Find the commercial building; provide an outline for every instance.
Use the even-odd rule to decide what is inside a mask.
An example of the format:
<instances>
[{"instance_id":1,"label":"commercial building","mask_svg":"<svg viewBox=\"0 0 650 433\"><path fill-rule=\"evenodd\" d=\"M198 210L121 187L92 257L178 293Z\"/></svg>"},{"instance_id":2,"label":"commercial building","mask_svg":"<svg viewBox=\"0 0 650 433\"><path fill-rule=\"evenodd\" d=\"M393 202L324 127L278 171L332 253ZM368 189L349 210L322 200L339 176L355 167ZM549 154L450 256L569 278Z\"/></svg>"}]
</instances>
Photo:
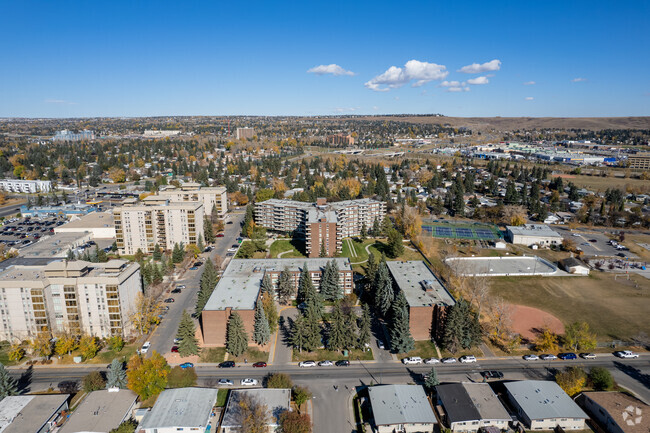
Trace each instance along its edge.
<instances>
[{"instance_id":1,"label":"commercial building","mask_svg":"<svg viewBox=\"0 0 650 433\"><path fill-rule=\"evenodd\" d=\"M70 251L80 253L78 248L88 242L92 238L90 233L75 232L71 233L56 233L52 236L46 235L38 241L30 244L20 250L20 257L29 258L49 258L53 261L67 257Z\"/></svg>"},{"instance_id":2,"label":"commercial building","mask_svg":"<svg viewBox=\"0 0 650 433\"><path fill-rule=\"evenodd\" d=\"M82 216L97 211L97 208L91 205L85 204L64 204L66 205L54 206L37 206L27 207L26 205L22 205L20 209L21 215L24 217L39 217L44 218L54 216L63 216L67 217L78 216Z\"/></svg>"},{"instance_id":3,"label":"commercial building","mask_svg":"<svg viewBox=\"0 0 650 433\"><path fill-rule=\"evenodd\" d=\"M142 292L139 264L119 260L112 260L106 263L91 263L83 261L55 261L43 266L12 266L0 273L0 340L19 341L34 338L41 331L48 330L54 333L68 331L105 338L115 335L128 336L132 334L133 328L130 318L135 308L137 294Z\"/></svg>"},{"instance_id":4,"label":"commercial building","mask_svg":"<svg viewBox=\"0 0 650 433\"><path fill-rule=\"evenodd\" d=\"M437 421L430 403L422 387L418 385L380 385L367 387L370 401L375 429L379 433L391 433L395 432L406 433L418 433L433 432L436 427Z\"/></svg>"},{"instance_id":5,"label":"commercial building","mask_svg":"<svg viewBox=\"0 0 650 433\"><path fill-rule=\"evenodd\" d=\"M279 426L279 417L286 411L290 410L291 389L241 389L230 391L228 401L222 421L219 433L243 433L241 429L241 417L240 402L245 398L266 406L267 424L267 428L269 432L275 432Z\"/></svg>"},{"instance_id":6,"label":"commercial building","mask_svg":"<svg viewBox=\"0 0 650 433\"><path fill-rule=\"evenodd\" d=\"M444 411L442 422L455 433L475 433L486 427L494 427L503 432L508 428L508 424L512 419L488 383L452 383L436 386L438 404Z\"/></svg>"},{"instance_id":7,"label":"commercial building","mask_svg":"<svg viewBox=\"0 0 650 433\"><path fill-rule=\"evenodd\" d=\"M341 133L337 134L331 134L326 137L326 143L337 146L340 145L350 146L354 144L355 140L351 134L346 134Z\"/></svg>"},{"instance_id":8,"label":"commercial building","mask_svg":"<svg viewBox=\"0 0 650 433\"><path fill-rule=\"evenodd\" d=\"M193 387L186 388L168 389L161 392L153 407L143 418L136 431L140 433L176 433L180 431L190 432L195 431L204 432L213 414L213 409L216 403L218 390L214 389Z\"/></svg>"},{"instance_id":9,"label":"commercial building","mask_svg":"<svg viewBox=\"0 0 650 433\"><path fill-rule=\"evenodd\" d=\"M628 159L629 168L645 170L650 170L650 152L641 153L633 154L629 155L627 159Z\"/></svg>"},{"instance_id":10,"label":"commercial building","mask_svg":"<svg viewBox=\"0 0 650 433\"><path fill-rule=\"evenodd\" d=\"M93 212L84 216L71 218L70 222L54 228L54 233L59 234L88 233L94 239L111 239L115 238L115 229L113 215L111 211L107 212Z\"/></svg>"},{"instance_id":11,"label":"commercial building","mask_svg":"<svg viewBox=\"0 0 650 433\"><path fill-rule=\"evenodd\" d=\"M272 284L276 285L281 272L286 269L291 273L293 282L297 291L300 274L303 266L307 263L307 268L315 287L319 289L322 274L327 263L332 260L336 263L339 270L339 284L345 294L353 293L353 271L348 258L338 258L332 259L317 258L313 259L233 259L228 265L204 308L201 317L201 323L204 346L211 347L225 345L226 328L231 312L235 311L242 317L247 335L252 335L254 323L255 308L259 298L262 280L265 275L269 275Z\"/></svg>"},{"instance_id":12,"label":"commercial building","mask_svg":"<svg viewBox=\"0 0 650 433\"><path fill-rule=\"evenodd\" d=\"M228 210L228 204L227 191L225 187L202 187L197 183L184 183L179 188L173 187L168 187L158 192L157 195L146 197L144 201L163 200L168 200L171 202L198 202L203 203L204 213L210 217L215 206L218 212L217 216L223 218Z\"/></svg>"},{"instance_id":13,"label":"commercial building","mask_svg":"<svg viewBox=\"0 0 650 433\"><path fill-rule=\"evenodd\" d=\"M51 141L69 141L71 142L87 140L95 140L95 135L94 131L85 129L78 132L74 132L69 130L65 130L57 131L53 137Z\"/></svg>"},{"instance_id":14,"label":"commercial building","mask_svg":"<svg viewBox=\"0 0 650 433\"><path fill-rule=\"evenodd\" d=\"M10 192L27 193L48 193L52 190L51 181L35 180L6 179L5 179L0 180L0 189Z\"/></svg>"},{"instance_id":15,"label":"commercial building","mask_svg":"<svg viewBox=\"0 0 650 433\"><path fill-rule=\"evenodd\" d=\"M10 396L6 397L0 401L0 433L46 433L55 430L57 425L63 420L62 412L68 410L68 400L71 395L65 394L53 394L49 395L32 395Z\"/></svg>"},{"instance_id":16,"label":"commercial building","mask_svg":"<svg viewBox=\"0 0 650 433\"><path fill-rule=\"evenodd\" d=\"M89 393L70 415L64 425L59 429L57 433L77 433L81 432L104 433L108 433L113 429L117 428L122 422L131 418L132 412L136 402L137 396L131 391L127 389L113 389L109 390L100 390Z\"/></svg>"},{"instance_id":17,"label":"commercial building","mask_svg":"<svg viewBox=\"0 0 650 433\"><path fill-rule=\"evenodd\" d=\"M444 321L449 307L454 305L455 301L452 296L423 261L386 261L387 265L393 281L394 288L403 292L409 305L409 324L412 337L416 340L441 339L444 331Z\"/></svg>"},{"instance_id":18,"label":"commercial building","mask_svg":"<svg viewBox=\"0 0 650 433\"><path fill-rule=\"evenodd\" d=\"M584 430L585 422L588 417L580 408L554 381L525 380L523 381L509 382L504 384L510 401L517 413L518 417L524 424L526 428L533 430L553 430L558 426L565 430Z\"/></svg>"},{"instance_id":19,"label":"commercial building","mask_svg":"<svg viewBox=\"0 0 650 433\"><path fill-rule=\"evenodd\" d=\"M535 245L540 246L560 245L563 239L562 236L553 230L548 225L540 224L527 224L520 226L507 226L505 239L513 244L517 244L529 246Z\"/></svg>"},{"instance_id":20,"label":"commercial building","mask_svg":"<svg viewBox=\"0 0 650 433\"><path fill-rule=\"evenodd\" d=\"M251 139L255 136L255 132L253 128L245 127L243 128L237 128L236 131L235 136L236 134L236 139Z\"/></svg>"},{"instance_id":21,"label":"commercial building","mask_svg":"<svg viewBox=\"0 0 650 433\"><path fill-rule=\"evenodd\" d=\"M136 253L138 249L145 253L152 253L157 243L163 249L172 250L175 244L197 244L199 235L203 236L204 205L200 202L171 202L167 200L162 204L127 205L114 209L114 220L117 246L121 254L131 255Z\"/></svg>"},{"instance_id":22,"label":"commercial building","mask_svg":"<svg viewBox=\"0 0 650 433\"><path fill-rule=\"evenodd\" d=\"M635 398L621 392L587 392L582 394L583 406L591 416L593 420L597 421L604 430L608 433L647 433L650 425L650 406Z\"/></svg>"},{"instance_id":23,"label":"commercial building","mask_svg":"<svg viewBox=\"0 0 650 433\"><path fill-rule=\"evenodd\" d=\"M147 138L163 138L168 137L177 136L181 134L181 130L145 130L143 135Z\"/></svg>"},{"instance_id":24,"label":"commercial building","mask_svg":"<svg viewBox=\"0 0 650 433\"><path fill-rule=\"evenodd\" d=\"M257 224L271 230L289 234L298 239L304 239L306 243L306 250L309 257L320 257L320 249L324 247L328 256L333 256L342 249L343 238L360 235L364 227L368 230L372 228L376 219L380 222L384 219L386 211L385 203L367 198L364 199L327 203L325 199L318 199L316 203L309 203L291 200L284 200L272 199L256 204L255 219Z\"/></svg>"}]
</instances>

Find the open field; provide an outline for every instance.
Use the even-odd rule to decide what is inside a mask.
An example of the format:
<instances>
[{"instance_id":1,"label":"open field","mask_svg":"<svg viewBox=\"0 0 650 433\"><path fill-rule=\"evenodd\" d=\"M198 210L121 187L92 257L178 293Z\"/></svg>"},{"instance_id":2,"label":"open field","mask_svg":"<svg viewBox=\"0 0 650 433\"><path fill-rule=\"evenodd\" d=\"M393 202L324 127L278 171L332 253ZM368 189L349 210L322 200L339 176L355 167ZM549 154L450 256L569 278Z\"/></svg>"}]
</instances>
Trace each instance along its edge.
<instances>
[{"instance_id":1,"label":"open field","mask_svg":"<svg viewBox=\"0 0 650 433\"><path fill-rule=\"evenodd\" d=\"M548 276L565 274L561 271L558 271L557 267L546 261L534 256L521 257L513 256L495 258L491 257L477 257L449 258L445 261L454 271L457 274L468 276L518 276L541 275Z\"/></svg>"},{"instance_id":2,"label":"open field","mask_svg":"<svg viewBox=\"0 0 650 433\"><path fill-rule=\"evenodd\" d=\"M631 275L630 280L626 280L624 275L619 275L616 281L613 274L595 271L588 277L555 277L551 278L529 277L506 277L491 279L491 293L502 297L511 303L535 307L552 314L557 317L566 325L576 321L586 321L601 340L624 339L635 336L641 332L650 333L650 322L647 315L650 310L650 281L638 275Z\"/></svg>"},{"instance_id":3,"label":"open field","mask_svg":"<svg viewBox=\"0 0 650 433\"><path fill-rule=\"evenodd\" d=\"M596 192L600 191L603 192L610 188L616 188L625 191L629 189L641 193L650 193L650 182L646 180L620 177L609 177L591 176L577 175L575 176L565 176L564 179L565 184L572 182L579 187L583 187Z\"/></svg>"},{"instance_id":4,"label":"open field","mask_svg":"<svg viewBox=\"0 0 650 433\"><path fill-rule=\"evenodd\" d=\"M278 258L279 255L282 254L281 258L302 258L306 257L301 251L298 246L296 241L288 239L279 239L272 243L269 250L271 258Z\"/></svg>"},{"instance_id":5,"label":"open field","mask_svg":"<svg viewBox=\"0 0 650 433\"><path fill-rule=\"evenodd\" d=\"M244 363L245 359L249 363L268 360L268 352L261 351L256 348L249 347L244 353L244 354L238 357L229 356L228 360L234 361L238 363ZM226 347L218 347L216 348L207 348L202 350L200 354L200 362L209 363L219 363L225 361Z\"/></svg>"}]
</instances>

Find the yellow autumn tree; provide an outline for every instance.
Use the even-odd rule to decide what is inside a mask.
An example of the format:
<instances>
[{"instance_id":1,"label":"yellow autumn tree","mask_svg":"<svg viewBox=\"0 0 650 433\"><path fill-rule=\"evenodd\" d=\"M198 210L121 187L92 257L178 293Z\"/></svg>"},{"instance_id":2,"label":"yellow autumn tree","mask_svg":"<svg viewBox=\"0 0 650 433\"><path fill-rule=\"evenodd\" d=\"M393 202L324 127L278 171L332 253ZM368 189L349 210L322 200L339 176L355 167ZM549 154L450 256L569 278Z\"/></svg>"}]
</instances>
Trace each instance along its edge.
<instances>
[{"instance_id":1,"label":"yellow autumn tree","mask_svg":"<svg viewBox=\"0 0 650 433\"><path fill-rule=\"evenodd\" d=\"M131 316L131 321L137 332L144 334L148 333L154 325L158 324L160 320L159 317L162 311L162 307L160 303L153 300L150 296L146 296L139 292L136 299L136 307Z\"/></svg>"},{"instance_id":2,"label":"yellow autumn tree","mask_svg":"<svg viewBox=\"0 0 650 433\"><path fill-rule=\"evenodd\" d=\"M586 374L580 367L570 367L562 371L558 371L555 375L555 379L558 385L570 396L574 395L581 392L586 383Z\"/></svg>"},{"instance_id":3,"label":"yellow autumn tree","mask_svg":"<svg viewBox=\"0 0 650 433\"><path fill-rule=\"evenodd\" d=\"M554 352L558 350L558 338L557 334L553 333L547 326L542 331L542 332L538 337L535 342L536 350L544 352Z\"/></svg>"},{"instance_id":4,"label":"yellow autumn tree","mask_svg":"<svg viewBox=\"0 0 650 433\"><path fill-rule=\"evenodd\" d=\"M167 384L167 379L171 369L164 357L154 350L150 358L144 358L138 355L133 355L129 360L127 366L127 387L139 396L141 400L145 400L153 396L157 395L164 390Z\"/></svg>"}]
</instances>

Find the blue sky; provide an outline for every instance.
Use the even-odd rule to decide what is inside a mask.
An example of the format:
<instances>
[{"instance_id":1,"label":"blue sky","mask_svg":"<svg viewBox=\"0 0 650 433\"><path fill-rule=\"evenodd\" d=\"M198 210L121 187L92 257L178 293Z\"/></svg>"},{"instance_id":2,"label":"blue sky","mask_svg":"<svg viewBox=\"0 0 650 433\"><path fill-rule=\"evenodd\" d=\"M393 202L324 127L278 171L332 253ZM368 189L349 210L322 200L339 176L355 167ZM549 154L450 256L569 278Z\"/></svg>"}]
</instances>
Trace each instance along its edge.
<instances>
[{"instance_id":1,"label":"blue sky","mask_svg":"<svg viewBox=\"0 0 650 433\"><path fill-rule=\"evenodd\" d=\"M230 1L22 1L0 0L0 117L55 117L248 114L255 115L293 115L437 113L453 116L613 116L650 115L650 1L569 1L449 2L433 1Z\"/></svg>"}]
</instances>

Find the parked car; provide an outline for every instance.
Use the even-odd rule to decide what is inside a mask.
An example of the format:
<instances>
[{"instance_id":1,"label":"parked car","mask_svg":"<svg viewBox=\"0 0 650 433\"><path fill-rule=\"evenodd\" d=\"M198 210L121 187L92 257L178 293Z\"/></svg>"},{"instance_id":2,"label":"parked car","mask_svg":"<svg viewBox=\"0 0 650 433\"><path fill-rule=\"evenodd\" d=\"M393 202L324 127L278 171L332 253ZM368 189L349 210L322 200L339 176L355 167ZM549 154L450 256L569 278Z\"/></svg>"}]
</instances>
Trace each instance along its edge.
<instances>
[{"instance_id":1,"label":"parked car","mask_svg":"<svg viewBox=\"0 0 650 433\"><path fill-rule=\"evenodd\" d=\"M194 271L199 269L198 267L194 266L193 266L188 269Z\"/></svg>"},{"instance_id":2,"label":"parked car","mask_svg":"<svg viewBox=\"0 0 650 433\"><path fill-rule=\"evenodd\" d=\"M176 287L177 289L181 289L181 290L186 288L186 286L182 284L181 285L177 285Z\"/></svg>"},{"instance_id":3,"label":"parked car","mask_svg":"<svg viewBox=\"0 0 650 433\"><path fill-rule=\"evenodd\" d=\"M240 381L240 384L243 386L256 386L258 385L258 381L255 379L249 378L245 378Z\"/></svg>"},{"instance_id":4,"label":"parked car","mask_svg":"<svg viewBox=\"0 0 650 433\"><path fill-rule=\"evenodd\" d=\"M175 299L173 298L168 298L166 299L162 302L169 303L174 303L175 301Z\"/></svg>"},{"instance_id":5,"label":"parked car","mask_svg":"<svg viewBox=\"0 0 650 433\"><path fill-rule=\"evenodd\" d=\"M539 356L538 356L534 354L523 355L523 359L527 361L535 361L540 359Z\"/></svg>"},{"instance_id":6,"label":"parked car","mask_svg":"<svg viewBox=\"0 0 650 433\"><path fill-rule=\"evenodd\" d=\"M140 353L147 353L149 348L150 348L151 344L148 340L147 342L144 343L140 350Z\"/></svg>"},{"instance_id":7,"label":"parked car","mask_svg":"<svg viewBox=\"0 0 650 433\"><path fill-rule=\"evenodd\" d=\"M562 359L563 360L572 360L577 359L577 355L574 353L570 353L570 352L568 353L562 353L558 354L558 358Z\"/></svg>"},{"instance_id":8,"label":"parked car","mask_svg":"<svg viewBox=\"0 0 650 433\"><path fill-rule=\"evenodd\" d=\"M377 342L377 345L379 349L384 350L385 350L385 346L383 342L383 341L378 339L376 342Z\"/></svg>"},{"instance_id":9,"label":"parked car","mask_svg":"<svg viewBox=\"0 0 650 433\"><path fill-rule=\"evenodd\" d=\"M235 366L235 362L233 361L223 361L225 362L221 362L218 366L218 368L234 368Z\"/></svg>"},{"instance_id":10,"label":"parked car","mask_svg":"<svg viewBox=\"0 0 650 433\"><path fill-rule=\"evenodd\" d=\"M633 352L628 350L623 350L625 351L618 351L614 352L614 355L618 357L624 359L628 359L637 358L640 356L639 355Z\"/></svg>"},{"instance_id":11,"label":"parked car","mask_svg":"<svg viewBox=\"0 0 650 433\"><path fill-rule=\"evenodd\" d=\"M423 362L421 357L408 357L403 359L402 360L403 364L407 365L420 364Z\"/></svg>"},{"instance_id":12,"label":"parked car","mask_svg":"<svg viewBox=\"0 0 650 433\"><path fill-rule=\"evenodd\" d=\"M179 350L178 346L174 346L171 348L171 352L174 353L178 353L179 351Z\"/></svg>"},{"instance_id":13,"label":"parked car","mask_svg":"<svg viewBox=\"0 0 650 433\"><path fill-rule=\"evenodd\" d=\"M444 358L442 358L441 361L444 364L456 363L457 362L456 358L448 357Z\"/></svg>"},{"instance_id":14,"label":"parked car","mask_svg":"<svg viewBox=\"0 0 650 433\"><path fill-rule=\"evenodd\" d=\"M440 362L440 360L436 358L428 358L424 360L425 365L426 364L436 364Z\"/></svg>"},{"instance_id":15,"label":"parked car","mask_svg":"<svg viewBox=\"0 0 650 433\"><path fill-rule=\"evenodd\" d=\"M173 289L171 292L172 294L176 294L181 293L181 289L177 288Z\"/></svg>"},{"instance_id":16,"label":"parked car","mask_svg":"<svg viewBox=\"0 0 650 433\"><path fill-rule=\"evenodd\" d=\"M252 365L255 368L262 368L267 367L267 363L265 362L257 362Z\"/></svg>"},{"instance_id":17,"label":"parked car","mask_svg":"<svg viewBox=\"0 0 650 433\"><path fill-rule=\"evenodd\" d=\"M557 356L556 356L552 354L542 354L541 356L540 354L540 359L543 360L554 360L558 359Z\"/></svg>"},{"instance_id":18,"label":"parked car","mask_svg":"<svg viewBox=\"0 0 650 433\"><path fill-rule=\"evenodd\" d=\"M232 380L226 379L219 379L218 381L218 385L221 386L232 386L234 385Z\"/></svg>"},{"instance_id":19,"label":"parked car","mask_svg":"<svg viewBox=\"0 0 650 433\"><path fill-rule=\"evenodd\" d=\"M596 355L592 353L580 353L580 355L579 356L584 359L596 359Z\"/></svg>"},{"instance_id":20,"label":"parked car","mask_svg":"<svg viewBox=\"0 0 650 433\"><path fill-rule=\"evenodd\" d=\"M484 371L480 373L482 377L486 380L491 379L502 379L504 376L502 372L498 371Z\"/></svg>"},{"instance_id":21,"label":"parked car","mask_svg":"<svg viewBox=\"0 0 650 433\"><path fill-rule=\"evenodd\" d=\"M315 361L302 361L298 364L300 368L304 367L314 367L317 365Z\"/></svg>"},{"instance_id":22,"label":"parked car","mask_svg":"<svg viewBox=\"0 0 650 433\"><path fill-rule=\"evenodd\" d=\"M318 366L325 367L329 366L333 366L334 365L332 361L326 360L324 361L320 361L318 364Z\"/></svg>"},{"instance_id":23,"label":"parked car","mask_svg":"<svg viewBox=\"0 0 650 433\"><path fill-rule=\"evenodd\" d=\"M477 361L476 357L472 355L467 355L465 356L461 356L459 359L461 363L476 363Z\"/></svg>"},{"instance_id":24,"label":"parked car","mask_svg":"<svg viewBox=\"0 0 650 433\"><path fill-rule=\"evenodd\" d=\"M180 364L180 368L182 369L193 368L194 366L194 364L190 362L187 362Z\"/></svg>"},{"instance_id":25,"label":"parked car","mask_svg":"<svg viewBox=\"0 0 650 433\"><path fill-rule=\"evenodd\" d=\"M348 360L340 360L335 363L336 366L348 366L350 365L350 361Z\"/></svg>"},{"instance_id":26,"label":"parked car","mask_svg":"<svg viewBox=\"0 0 650 433\"><path fill-rule=\"evenodd\" d=\"M222 238L224 237L224 233L219 233L215 236L218 238Z\"/></svg>"},{"instance_id":27,"label":"parked car","mask_svg":"<svg viewBox=\"0 0 650 433\"><path fill-rule=\"evenodd\" d=\"M181 340L182 339L176 338L174 338L173 343L175 345L179 344ZM168 306L167 309L169 308Z\"/></svg>"}]
</instances>

